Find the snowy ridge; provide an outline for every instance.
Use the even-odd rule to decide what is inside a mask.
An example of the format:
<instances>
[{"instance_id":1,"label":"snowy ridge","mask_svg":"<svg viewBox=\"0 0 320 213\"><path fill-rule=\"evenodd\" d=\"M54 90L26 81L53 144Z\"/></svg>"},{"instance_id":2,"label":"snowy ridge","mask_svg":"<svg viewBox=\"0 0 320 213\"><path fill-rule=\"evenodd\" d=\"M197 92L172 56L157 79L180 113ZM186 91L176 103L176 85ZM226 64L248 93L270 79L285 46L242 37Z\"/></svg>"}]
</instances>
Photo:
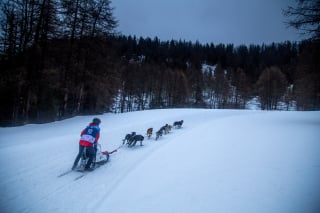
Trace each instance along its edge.
<instances>
[{"instance_id":1,"label":"snowy ridge","mask_svg":"<svg viewBox=\"0 0 320 213\"><path fill-rule=\"evenodd\" d=\"M100 141L103 150L111 151L120 146L124 135L133 131L145 135L147 128L153 127L155 133L161 126L183 119L184 123L181 129L175 129L155 142L155 135L149 140L145 137L142 148L138 145L132 148L124 146L110 156L110 162L74 182L79 173L73 172L60 178L56 176L70 169L77 152L80 131L91 121L93 116L84 116L47 124L8 128L0 128L0 154L2 162L6 162L0 168L0 186L4 196L0 196L0 212L40 212L89 212L94 213L111 212L115 213L168 212L263 212L301 212L316 213L319 209L320 146L319 142L320 112L272 112L249 110L168 109L116 114L101 114L101 137Z\"/></svg>"}]
</instances>

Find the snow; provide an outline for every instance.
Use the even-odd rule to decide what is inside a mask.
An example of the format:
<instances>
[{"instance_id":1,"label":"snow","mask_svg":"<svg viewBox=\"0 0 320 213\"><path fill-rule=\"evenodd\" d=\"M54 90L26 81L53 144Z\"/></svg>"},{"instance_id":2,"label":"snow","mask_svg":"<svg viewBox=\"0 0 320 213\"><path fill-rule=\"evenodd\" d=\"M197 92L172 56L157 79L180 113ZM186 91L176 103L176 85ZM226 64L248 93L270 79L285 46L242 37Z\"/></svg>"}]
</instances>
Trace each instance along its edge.
<instances>
[{"instance_id":1,"label":"snow","mask_svg":"<svg viewBox=\"0 0 320 213\"><path fill-rule=\"evenodd\" d=\"M210 72L214 73L216 69L216 67L217 65L202 64L202 71L203 73Z\"/></svg>"},{"instance_id":2,"label":"snow","mask_svg":"<svg viewBox=\"0 0 320 213\"><path fill-rule=\"evenodd\" d=\"M145 137L144 146L137 146L130 148L123 146L110 156L110 162L78 180L74 181L81 173L73 172L58 178L58 175L70 169L78 150L79 133L95 116L83 116L61 121L39 125L31 125L9 128L0 128L0 154L2 164L0 168L0 212L5 213L27 212L34 213L86 212L97 213L141 213L145 212L160 213L182 212L223 213L244 212L275 213L282 212L299 213L303 212L315 213L320 211L320 140L320 112L298 112L243 110L174 109L152 110L119 114L109 114L99 115L102 121L100 142L103 150L112 151L120 146L125 135L133 131L145 135L147 128L154 127L154 132L167 123L171 125L174 121L185 120L182 128L173 130L156 141L154 134L150 140Z\"/></svg>"}]
</instances>

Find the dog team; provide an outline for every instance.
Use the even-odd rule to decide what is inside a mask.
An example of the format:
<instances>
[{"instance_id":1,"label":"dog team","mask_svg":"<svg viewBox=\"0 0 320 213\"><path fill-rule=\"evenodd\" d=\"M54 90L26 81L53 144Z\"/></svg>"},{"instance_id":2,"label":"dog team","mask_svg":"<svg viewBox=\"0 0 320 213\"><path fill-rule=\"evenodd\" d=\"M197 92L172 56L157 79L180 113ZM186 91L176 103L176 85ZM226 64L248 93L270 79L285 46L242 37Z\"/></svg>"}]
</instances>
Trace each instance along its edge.
<instances>
[{"instance_id":1,"label":"dog team","mask_svg":"<svg viewBox=\"0 0 320 213\"><path fill-rule=\"evenodd\" d=\"M123 144L127 143L128 147L132 147L136 145L137 142L140 142L140 146L143 146L142 141L143 143L144 137L144 136L137 134L135 133L137 132L131 132L133 133L126 134L125 138L121 141L123 141L122 145ZM158 140L163 134L167 134L172 130L170 129L175 128L180 129L183 123L183 120L179 121L175 121L172 126L167 124L163 126L156 132L156 136L155 140ZM150 139L153 133L153 128L148 128L147 131L146 136Z\"/></svg>"}]
</instances>

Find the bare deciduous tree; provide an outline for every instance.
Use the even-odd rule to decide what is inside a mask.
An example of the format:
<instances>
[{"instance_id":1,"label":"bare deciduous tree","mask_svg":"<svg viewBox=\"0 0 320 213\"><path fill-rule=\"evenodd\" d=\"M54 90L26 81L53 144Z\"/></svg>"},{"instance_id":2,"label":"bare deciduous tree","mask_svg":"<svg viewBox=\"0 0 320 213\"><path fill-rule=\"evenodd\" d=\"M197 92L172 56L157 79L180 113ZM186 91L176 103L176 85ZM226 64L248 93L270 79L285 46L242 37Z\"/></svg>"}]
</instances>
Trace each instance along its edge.
<instances>
[{"instance_id":1,"label":"bare deciduous tree","mask_svg":"<svg viewBox=\"0 0 320 213\"><path fill-rule=\"evenodd\" d=\"M286 10L283 10L284 15L291 19L287 22L288 26L293 27L302 31L313 39L319 40L320 38L320 1L318 0L296 0L297 4L296 7L289 6Z\"/></svg>"},{"instance_id":2,"label":"bare deciduous tree","mask_svg":"<svg viewBox=\"0 0 320 213\"><path fill-rule=\"evenodd\" d=\"M265 110L272 110L277 109L278 104L285 92L287 87L287 81L285 76L281 71L279 67L273 66L274 67L267 68L262 72L257 83L257 87L261 104L261 108Z\"/></svg>"}]
</instances>

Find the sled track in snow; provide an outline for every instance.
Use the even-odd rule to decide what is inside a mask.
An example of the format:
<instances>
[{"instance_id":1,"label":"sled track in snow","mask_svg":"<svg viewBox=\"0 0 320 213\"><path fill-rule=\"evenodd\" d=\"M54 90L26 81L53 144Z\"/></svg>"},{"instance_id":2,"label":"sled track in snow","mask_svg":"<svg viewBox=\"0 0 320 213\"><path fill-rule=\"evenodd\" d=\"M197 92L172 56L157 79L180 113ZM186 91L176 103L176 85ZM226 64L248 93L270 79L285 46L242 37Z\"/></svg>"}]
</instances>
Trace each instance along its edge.
<instances>
[{"instance_id":1,"label":"sled track in snow","mask_svg":"<svg viewBox=\"0 0 320 213\"><path fill-rule=\"evenodd\" d=\"M125 179L140 166L151 156L156 152L160 151L163 148L175 142L181 135L190 133L194 128L201 128L211 121L202 122L191 124L187 123L183 125L181 129L174 129L169 133L160 137L156 142L155 137L155 133L151 139L145 139L144 142L145 146L141 147L138 145L132 148L128 148L127 146L123 146L114 156L111 156L111 161L100 170L98 174L92 174L92 179L94 175L103 175L101 172L110 173L110 175L106 181L107 184L104 189L104 193L101 197L94 200L92 205L94 205L98 208L100 204L107 200L112 195L113 191L117 189L123 180ZM130 164L121 164L123 158L131 158ZM217 120L227 118L223 116L214 118ZM78 181L87 181L88 176ZM235 116L239 116L239 114L235 114ZM201 115L199 119L201 122ZM205 114L202 116L206 116Z\"/></svg>"},{"instance_id":2,"label":"sled track in snow","mask_svg":"<svg viewBox=\"0 0 320 213\"><path fill-rule=\"evenodd\" d=\"M138 129L137 132L144 134L141 129L146 130L148 126L159 127L167 122L164 120L171 121L183 119L185 122L181 129L174 129L168 134L164 135L156 141L154 133L152 139L145 139L141 148L138 143L133 149L124 146L111 156L108 163L95 171L88 174L76 181L73 180L80 174L71 173L59 178L57 176L68 169L71 165L77 151L75 149L78 145L77 139L74 139L74 133L71 138L69 133L65 137L49 137L49 139L43 138L43 144L40 139L35 144L31 143L26 145L16 144L0 150L4 152L12 151L19 153L19 160L12 166L17 170L8 171L5 166L1 169L6 172L0 186L15 186L10 188L11 192L3 201L4 207L12 206L16 203L20 203L14 212L37 212L44 207L50 212L55 212L58 204L57 212L66 212L70 209L80 212L84 212L83 208L90 209L98 208L102 203L110 198L116 189L120 186L122 181L125 179L147 161L152 155L173 143L182 135L192 133L193 129L207 124L203 121L208 115L207 111L200 111L195 118L194 113L186 114L180 114L170 117L166 117L160 120L137 123L133 127L129 125L112 125L108 126L104 129L103 136L105 135L107 144L112 147L117 147L115 141L122 142L119 136L131 128ZM93 201L88 204L79 203L76 209L61 201L61 197L75 194L74 192L82 193L83 191L90 192L83 196L88 199L95 196L95 192L99 192ZM36 197L37 204L36 204L22 197L31 195ZM209 114L214 119L222 119L227 118L223 115ZM20 166L21 162L26 161L30 155L33 161L27 163L27 166ZM78 197L69 199L70 203L78 201ZM7 154L8 160L14 160L14 157ZM233 114L237 116L247 114L238 112ZM21 149L31 147L32 148L22 152ZM159 130L154 127L154 131ZM33 150L37 150L36 154ZM23 177L22 181L19 179Z\"/></svg>"},{"instance_id":3,"label":"sled track in snow","mask_svg":"<svg viewBox=\"0 0 320 213\"><path fill-rule=\"evenodd\" d=\"M105 172L110 172L112 177L110 182L108 182L108 186L105 190L104 195L94 201L94 205L98 208L100 204L104 201L108 199L108 197L112 196L113 191L116 190L121 182L147 160L152 155L163 147L173 142L175 138L182 134L182 128L178 135L175 131L163 136L155 142L154 138L149 139L151 140L146 139L145 141L146 145L142 147L138 145L132 148L122 147L116 155L118 156L110 162L110 165L105 165L110 168L104 168L104 170L109 170ZM117 171L113 173L114 167L119 167L120 165L117 163L112 161L121 161L122 158L128 157L128 155L134 159L131 163L127 165L123 165L122 164L120 168L116 168ZM130 152L137 152L130 156Z\"/></svg>"}]
</instances>

